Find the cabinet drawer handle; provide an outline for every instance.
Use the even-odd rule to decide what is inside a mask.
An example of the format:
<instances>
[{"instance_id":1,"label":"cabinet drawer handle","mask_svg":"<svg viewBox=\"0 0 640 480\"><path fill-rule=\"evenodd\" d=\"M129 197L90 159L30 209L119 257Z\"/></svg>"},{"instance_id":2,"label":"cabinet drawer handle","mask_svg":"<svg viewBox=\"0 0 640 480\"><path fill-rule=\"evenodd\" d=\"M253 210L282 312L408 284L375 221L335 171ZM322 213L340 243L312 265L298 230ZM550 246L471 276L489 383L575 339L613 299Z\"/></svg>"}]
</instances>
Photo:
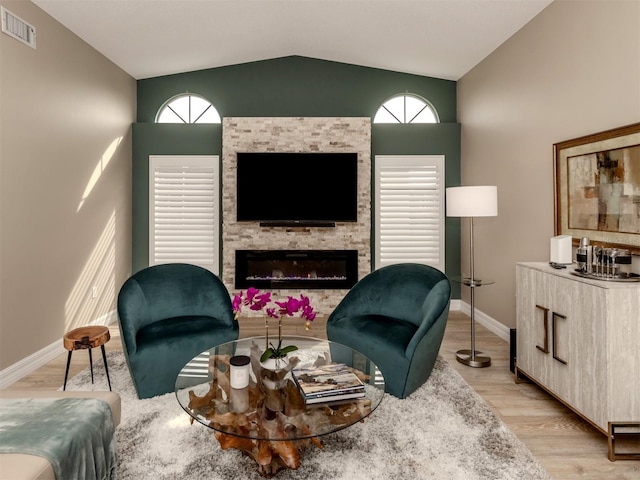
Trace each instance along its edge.
<instances>
[{"instance_id":1,"label":"cabinet drawer handle","mask_svg":"<svg viewBox=\"0 0 640 480\"><path fill-rule=\"evenodd\" d=\"M566 320L566 316L553 312L552 317L552 325L553 343L552 345L553 351L552 355L554 359L567 366L567 361L564 360L556 355L556 342L557 338L556 325L556 317L561 319Z\"/></svg>"},{"instance_id":2,"label":"cabinet drawer handle","mask_svg":"<svg viewBox=\"0 0 640 480\"><path fill-rule=\"evenodd\" d=\"M536 309L541 309L543 312L544 339L544 346L536 345L536 348L546 354L550 353L548 345L549 341L548 328L548 315L549 309L536 304Z\"/></svg>"}]
</instances>

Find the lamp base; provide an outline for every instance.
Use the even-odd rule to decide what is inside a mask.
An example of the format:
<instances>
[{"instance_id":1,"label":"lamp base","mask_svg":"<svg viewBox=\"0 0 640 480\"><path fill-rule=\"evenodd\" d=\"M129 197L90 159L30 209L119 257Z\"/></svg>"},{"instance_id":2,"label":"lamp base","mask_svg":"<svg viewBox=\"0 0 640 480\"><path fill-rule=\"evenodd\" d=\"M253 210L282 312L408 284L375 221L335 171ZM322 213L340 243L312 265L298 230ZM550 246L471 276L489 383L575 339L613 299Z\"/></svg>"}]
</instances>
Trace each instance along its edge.
<instances>
[{"instance_id":1,"label":"lamp base","mask_svg":"<svg viewBox=\"0 0 640 480\"><path fill-rule=\"evenodd\" d=\"M468 366L478 368L483 367L487 367L491 365L491 357L484 355L478 355L482 353L482 352L475 350L475 355L472 355L472 350L464 349L456 352L456 357L457 361Z\"/></svg>"}]
</instances>

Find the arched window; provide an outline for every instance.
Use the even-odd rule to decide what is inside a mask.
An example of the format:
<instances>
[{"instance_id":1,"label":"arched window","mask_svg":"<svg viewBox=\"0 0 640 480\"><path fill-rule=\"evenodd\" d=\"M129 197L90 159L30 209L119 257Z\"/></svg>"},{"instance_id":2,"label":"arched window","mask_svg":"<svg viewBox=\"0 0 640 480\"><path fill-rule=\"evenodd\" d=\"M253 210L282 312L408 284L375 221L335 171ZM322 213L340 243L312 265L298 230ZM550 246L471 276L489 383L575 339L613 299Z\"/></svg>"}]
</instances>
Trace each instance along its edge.
<instances>
[{"instance_id":1,"label":"arched window","mask_svg":"<svg viewBox=\"0 0 640 480\"><path fill-rule=\"evenodd\" d=\"M376 113L373 122L378 123L439 123L437 113L427 100L413 94L401 94L392 97L383 103Z\"/></svg>"},{"instance_id":2,"label":"arched window","mask_svg":"<svg viewBox=\"0 0 640 480\"><path fill-rule=\"evenodd\" d=\"M221 118L214 106L206 99L198 95L187 93L175 96L168 100L160 109L156 117L156 123L179 123L192 124L197 123L201 124L208 123L221 123Z\"/></svg>"}]
</instances>

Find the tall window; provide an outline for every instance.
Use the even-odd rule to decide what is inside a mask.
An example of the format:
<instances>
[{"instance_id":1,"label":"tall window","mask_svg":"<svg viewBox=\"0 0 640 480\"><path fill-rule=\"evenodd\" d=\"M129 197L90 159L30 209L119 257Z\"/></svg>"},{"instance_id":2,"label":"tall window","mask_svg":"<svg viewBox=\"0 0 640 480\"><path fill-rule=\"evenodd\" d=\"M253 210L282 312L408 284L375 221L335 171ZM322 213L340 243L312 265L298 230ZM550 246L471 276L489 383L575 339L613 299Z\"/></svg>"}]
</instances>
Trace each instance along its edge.
<instances>
[{"instance_id":1,"label":"tall window","mask_svg":"<svg viewBox=\"0 0 640 480\"><path fill-rule=\"evenodd\" d=\"M168 100L160 109L156 117L156 123L177 123L192 124L197 123L201 124L208 123L221 123L221 118L214 106L206 99L198 95L188 93L176 96Z\"/></svg>"},{"instance_id":2,"label":"tall window","mask_svg":"<svg viewBox=\"0 0 640 480\"><path fill-rule=\"evenodd\" d=\"M149 265L168 263L191 263L207 269L218 275L219 271L219 171L219 156L158 156L152 155L149 160Z\"/></svg>"},{"instance_id":3,"label":"tall window","mask_svg":"<svg viewBox=\"0 0 640 480\"><path fill-rule=\"evenodd\" d=\"M398 263L409 262L426 264L444 271L445 250L444 245L444 156L440 155L377 155L375 161L375 268Z\"/></svg>"},{"instance_id":4,"label":"tall window","mask_svg":"<svg viewBox=\"0 0 640 480\"><path fill-rule=\"evenodd\" d=\"M374 123L438 123L439 121L435 109L424 99L416 95L410 94L402 94L393 97L384 102L377 112L374 118Z\"/></svg>"}]
</instances>

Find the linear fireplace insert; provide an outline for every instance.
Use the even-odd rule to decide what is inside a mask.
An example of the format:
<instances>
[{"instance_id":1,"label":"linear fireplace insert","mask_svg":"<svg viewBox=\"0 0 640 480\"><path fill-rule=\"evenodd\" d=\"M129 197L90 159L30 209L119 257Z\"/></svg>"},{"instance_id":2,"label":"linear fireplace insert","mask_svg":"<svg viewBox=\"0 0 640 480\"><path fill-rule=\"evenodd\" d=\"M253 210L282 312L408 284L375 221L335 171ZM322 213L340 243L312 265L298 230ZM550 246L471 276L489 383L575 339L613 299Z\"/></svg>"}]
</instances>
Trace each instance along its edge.
<instances>
[{"instance_id":1,"label":"linear fireplace insert","mask_svg":"<svg viewBox=\"0 0 640 480\"><path fill-rule=\"evenodd\" d=\"M251 287L259 288L282 289L300 288L305 289L349 289L358 281L358 250L237 250L235 262L235 288L241 289Z\"/></svg>"}]
</instances>

